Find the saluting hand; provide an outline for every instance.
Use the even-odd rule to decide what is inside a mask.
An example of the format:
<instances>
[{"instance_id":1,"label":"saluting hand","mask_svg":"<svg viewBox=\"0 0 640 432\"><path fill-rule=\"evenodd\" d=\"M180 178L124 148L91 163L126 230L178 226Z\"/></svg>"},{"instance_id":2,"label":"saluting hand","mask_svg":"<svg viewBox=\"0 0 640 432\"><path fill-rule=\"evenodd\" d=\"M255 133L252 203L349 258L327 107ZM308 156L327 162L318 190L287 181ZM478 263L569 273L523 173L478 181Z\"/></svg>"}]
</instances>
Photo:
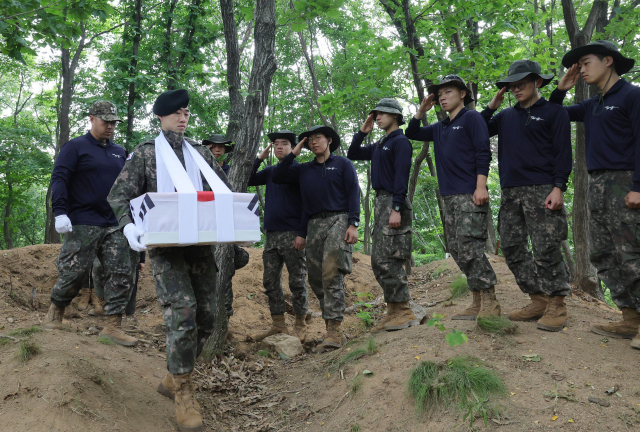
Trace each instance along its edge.
<instances>
[{"instance_id":1,"label":"saluting hand","mask_svg":"<svg viewBox=\"0 0 640 432\"><path fill-rule=\"evenodd\" d=\"M357 227L350 225L345 234L345 236L344 240L349 244L354 244L357 242L358 238L358 234Z\"/></svg>"},{"instance_id":2,"label":"saluting hand","mask_svg":"<svg viewBox=\"0 0 640 432\"><path fill-rule=\"evenodd\" d=\"M436 103L435 98L437 97L433 93L428 95L428 96L424 98L419 107L418 110L414 116L414 118L419 119L421 119L425 113L429 111Z\"/></svg>"},{"instance_id":3,"label":"saluting hand","mask_svg":"<svg viewBox=\"0 0 640 432\"><path fill-rule=\"evenodd\" d=\"M505 86L503 88L499 90L491 101L488 106L490 109L495 110L499 108L502 103L504 99L504 95L508 88L509 87Z\"/></svg>"},{"instance_id":4,"label":"saluting hand","mask_svg":"<svg viewBox=\"0 0 640 432\"><path fill-rule=\"evenodd\" d=\"M558 84L558 89L563 91L567 91L575 86L580 76L579 65L576 63L569 68Z\"/></svg>"},{"instance_id":5,"label":"saluting hand","mask_svg":"<svg viewBox=\"0 0 640 432\"><path fill-rule=\"evenodd\" d=\"M307 138L308 137L305 137L292 149L292 153L296 156L300 155L302 149L304 146L305 141L306 143Z\"/></svg>"},{"instance_id":6,"label":"saluting hand","mask_svg":"<svg viewBox=\"0 0 640 432\"><path fill-rule=\"evenodd\" d=\"M625 197L625 203L629 209L636 209L640 208L640 192L638 192L630 191Z\"/></svg>"},{"instance_id":7,"label":"saluting hand","mask_svg":"<svg viewBox=\"0 0 640 432\"><path fill-rule=\"evenodd\" d=\"M267 147L262 151L258 157L260 160L264 160L269 156L271 148L273 145L273 143L269 143Z\"/></svg>"},{"instance_id":8,"label":"saluting hand","mask_svg":"<svg viewBox=\"0 0 640 432\"><path fill-rule=\"evenodd\" d=\"M367 134L372 131L373 127L375 113L371 113L367 118L364 123L360 130L364 133Z\"/></svg>"}]
</instances>

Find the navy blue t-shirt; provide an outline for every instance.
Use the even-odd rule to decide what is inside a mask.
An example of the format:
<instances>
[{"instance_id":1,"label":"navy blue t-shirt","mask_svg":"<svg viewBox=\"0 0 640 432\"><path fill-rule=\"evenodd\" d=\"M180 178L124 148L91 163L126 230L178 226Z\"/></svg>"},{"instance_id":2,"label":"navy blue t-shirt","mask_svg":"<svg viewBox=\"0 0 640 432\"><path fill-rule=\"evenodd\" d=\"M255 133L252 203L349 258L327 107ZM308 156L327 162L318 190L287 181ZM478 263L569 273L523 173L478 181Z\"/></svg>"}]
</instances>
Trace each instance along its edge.
<instances>
[{"instance_id":1,"label":"navy blue t-shirt","mask_svg":"<svg viewBox=\"0 0 640 432\"><path fill-rule=\"evenodd\" d=\"M110 141L106 144L99 143L89 132L87 134L69 141L63 146L55 162L51 178L52 200L52 207L55 216L66 214L71 221L72 225L117 226L118 224L112 209L107 200L108 194L124 165L126 157L124 148Z\"/></svg>"},{"instance_id":2,"label":"navy blue t-shirt","mask_svg":"<svg viewBox=\"0 0 640 432\"><path fill-rule=\"evenodd\" d=\"M221 167L226 176L228 177L230 168L230 165L225 161L224 161L222 166Z\"/></svg>"},{"instance_id":3,"label":"navy blue t-shirt","mask_svg":"<svg viewBox=\"0 0 640 432\"><path fill-rule=\"evenodd\" d=\"M448 117L444 120L422 128L420 120L412 118L405 132L406 136L412 140L433 141L439 188L442 196L458 194L473 194L476 189L478 175L488 176L491 157L491 152L489 142L489 135L486 123L480 113L463 108L451 122Z\"/></svg>"},{"instance_id":4,"label":"navy blue t-shirt","mask_svg":"<svg viewBox=\"0 0 640 432\"><path fill-rule=\"evenodd\" d=\"M382 146L378 149L378 142L364 147L360 146L367 135L360 130L354 135L346 157L351 160L371 160L371 178L373 190L385 190L393 194L393 205L403 206L407 194L412 155L412 145L401 130L397 129L387 136Z\"/></svg>"},{"instance_id":5,"label":"navy blue t-shirt","mask_svg":"<svg viewBox=\"0 0 640 432\"><path fill-rule=\"evenodd\" d=\"M299 182L302 196L302 226L306 228L310 216L323 212L347 212L350 226L359 221L360 207L360 190L356 171L351 161L344 157L331 154L325 163L319 163L315 160L301 164L293 165L295 156L292 152L284 158L275 168L272 180L277 184Z\"/></svg>"},{"instance_id":6,"label":"navy blue t-shirt","mask_svg":"<svg viewBox=\"0 0 640 432\"><path fill-rule=\"evenodd\" d=\"M272 181L275 166L269 166L258 172L258 169L262 162L259 158L255 158L253 166L253 171L247 186L253 186L266 185L266 192L264 214L264 228L269 231L295 231L300 237L306 237L306 226L302 227L302 201L299 183L298 182L287 184L276 184ZM297 161L293 161L292 166L298 166Z\"/></svg>"},{"instance_id":7,"label":"navy blue t-shirt","mask_svg":"<svg viewBox=\"0 0 640 432\"><path fill-rule=\"evenodd\" d=\"M529 124L529 110L521 107L519 103L512 107L504 109L494 116L495 110L487 108L481 114L487 122L490 136L498 135L498 159L501 188L508 187L562 183L566 184L572 168L571 138L569 116L563 108L541 98L529 108L531 117Z\"/></svg>"},{"instance_id":8,"label":"navy blue t-shirt","mask_svg":"<svg viewBox=\"0 0 640 432\"><path fill-rule=\"evenodd\" d=\"M588 171L605 169L610 170L617 170L634 171L632 191L640 193L640 87L631 84L621 78L604 94L604 105L598 104L599 94L580 103L566 107L570 120L584 122L586 161ZM549 101L561 105L567 92L557 89L552 92Z\"/></svg>"}]
</instances>

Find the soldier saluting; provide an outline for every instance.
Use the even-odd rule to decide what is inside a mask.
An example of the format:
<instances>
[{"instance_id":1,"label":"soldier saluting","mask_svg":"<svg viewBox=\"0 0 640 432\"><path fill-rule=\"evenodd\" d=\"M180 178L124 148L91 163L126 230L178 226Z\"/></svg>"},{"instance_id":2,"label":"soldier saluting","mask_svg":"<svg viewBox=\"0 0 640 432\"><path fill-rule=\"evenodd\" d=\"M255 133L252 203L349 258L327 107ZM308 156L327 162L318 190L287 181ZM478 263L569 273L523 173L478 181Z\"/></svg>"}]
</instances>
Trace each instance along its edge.
<instances>
[{"instance_id":1,"label":"soldier saluting","mask_svg":"<svg viewBox=\"0 0 640 432\"><path fill-rule=\"evenodd\" d=\"M203 428L199 405L196 401L191 376L195 363L214 327L215 294L217 270L211 245L155 248L149 251L158 301L163 310L163 316L166 326L166 356L168 373L159 384L158 391L175 400L176 419L182 431L197 431ZM155 139L140 144L129 156L109 195L108 200L132 249L139 251L146 249L139 239L141 233L134 225L128 201L147 192L157 192L159 182L157 169ZM185 164L186 142L190 144L204 159L229 188L231 188L220 166L206 147L184 136L190 115L188 107L190 97L186 89L163 92L155 101L153 110L161 124L162 131L156 140L166 139L180 162L189 171L190 164ZM202 190L212 190L201 173Z\"/></svg>"}]
</instances>

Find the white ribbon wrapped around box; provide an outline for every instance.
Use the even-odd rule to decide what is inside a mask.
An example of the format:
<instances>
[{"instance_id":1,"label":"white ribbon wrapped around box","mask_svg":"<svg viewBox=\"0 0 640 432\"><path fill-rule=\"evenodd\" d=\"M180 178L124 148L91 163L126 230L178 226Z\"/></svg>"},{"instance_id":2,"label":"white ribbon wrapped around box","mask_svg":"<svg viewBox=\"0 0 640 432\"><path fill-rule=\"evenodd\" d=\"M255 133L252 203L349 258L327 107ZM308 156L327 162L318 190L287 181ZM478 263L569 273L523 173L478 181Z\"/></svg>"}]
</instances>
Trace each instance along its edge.
<instances>
[{"instance_id":1,"label":"white ribbon wrapped around box","mask_svg":"<svg viewBox=\"0 0 640 432\"><path fill-rule=\"evenodd\" d=\"M141 238L141 242L150 248L157 247L184 246L191 244L233 243L247 245L260 241L261 237L259 217L257 213L258 205L258 198L256 194L244 193L232 193L233 201L233 220L234 240L219 239L215 196L214 192L197 192L197 241L192 243L180 243L179 228L179 193L148 193L130 201L130 207L136 226L142 229L145 234Z\"/></svg>"}]
</instances>

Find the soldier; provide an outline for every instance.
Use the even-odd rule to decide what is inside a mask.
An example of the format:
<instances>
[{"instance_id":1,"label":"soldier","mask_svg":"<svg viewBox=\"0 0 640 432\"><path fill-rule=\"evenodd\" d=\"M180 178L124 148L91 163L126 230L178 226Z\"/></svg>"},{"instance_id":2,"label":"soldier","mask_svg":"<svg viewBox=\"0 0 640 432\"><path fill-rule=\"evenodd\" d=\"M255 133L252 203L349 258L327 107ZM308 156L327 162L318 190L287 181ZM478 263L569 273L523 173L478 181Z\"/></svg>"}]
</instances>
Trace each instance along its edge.
<instances>
[{"instance_id":1,"label":"soldier","mask_svg":"<svg viewBox=\"0 0 640 432\"><path fill-rule=\"evenodd\" d=\"M45 320L44 329L61 329L65 309L79 292L95 258L99 259L105 269L105 306L106 324L101 333L116 343L127 346L136 346L137 340L125 334L121 327L121 319L129 299L131 288L130 278L134 270L128 260L120 260L121 255L128 254L127 242L118 226L117 220L107 201L107 196L125 161L125 149L110 141L119 119L115 105L107 101L96 101L90 108L91 130L86 134L67 142L62 148L56 160L51 178L52 200L56 231L63 234L63 244L56 264L59 274L58 281L51 292L51 305Z\"/></svg>"},{"instance_id":2,"label":"soldier","mask_svg":"<svg viewBox=\"0 0 640 432\"><path fill-rule=\"evenodd\" d=\"M281 281L282 268L285 263L289 274L289 287L292 294L292 302L295 315L294 335L304 342L307 328L305 320L308 309L306 278L307 271L305 249L307 231L302 225L302 202L299 183L283 184L274 184L273 179L275 166L269 166L258 172L259 165L267 158L272 147L279 162L291 153L293 145L296 141L296 135L288 129L268 134L271 142L254 161L252 174L249 180L248 186L266 185L266 194L264 211L265 245L263 253L263 262L264 266L263 285L269 301L269 306L273 324L271 329L254 337L257 342L271 335L279 333L288 333L285 322L285 301ZM294 160L292 166L299 164Z\"/></svg>"},{"instance_id":3,"label":"soldier","mask_svg":"<svg viewBox=\"0 0 640 432\"><path fill-rule=\"evenodd\" d=\"M452 320L470 320L482 317L500 316L501 309L495 295L496 276L484 253L488 221L489 197L486 185L491 156L487 126L481 115L475 111L468 110L465 106L473 101L463 79L456 75L447 75L436 85L428 86L429 96L424 98L405 132L409 139L424 141L433 141L439 188L444 201L445 231L449 252L465 275L473 295L472 305L460 314L452 316ZM420 127L420 120L436 103L450 115L442 121L425 127Z\"/></svg>"},{"instance_id":4,"label":"soldier","mask_svg":"<svg viewBox=\"0 0 640 432\"><path fill-rule=\"evenodd\" d=\"M213 154L216 160L219 161L219 164L227 177L229 173L230 166L225 159L220 162L220 158L226 154L233 152L234 146L231 141L227 139L224 135L218 134L213 134L207 139L202 141L202 144L206 146Z\"/></svg>"},{"instance_id":5,"label":"soldier","mask_svg":"<svg viewBox=\"0 0 640 432\"><path fill-rule=\"evenodd\" d=\"M384 98L379 101L358 132L354 135L347 157L352 160L371 160L371 181L376 194L374 209L374 224L371 261L374 274L383 291L387 309L387 316L377 325L370 330L373 333L403 329L419 324L411 308L407 276L404 265L411 258L412 242L412 204L406 199L412 156L412 145L398 126L405 123L400 104L393 98ZM365 147L360 146L367 134L372 131L374 119L380 129L385 130L385 135L377 142Z\"/></svg>"},{"instance_id":6,"label":"soldier","mask_svg":"<svg viewBox=\"0 0 640 432\"><path fill-rule=\"evenodd\" d=\"M502 194L498 228L501 239L501 247L508 265L522 291L530 295L531 301L526 307L508 313L509 318L516 321L537 320L537 328L550 331L562 331L569 315L563 299L571 293L568 270L563 258L561 244L568 236L567 218L563 205L563 196L572 167L572 160L569 118L565 110L539 96L538 89L544 87L552 80L553 76L542 74L540 64L530 60L517 60L510 66L507 77L497 83L499 91L482 114L488 125L490 136L498 135L498 160ZM504 99L504 94L507 90L512 92L518 102L514 107L505 109L494 115ZM530 237L533 253L528 249Z\"/></svg>"},{"instance_id":7,"label":"soldier","mask_svg":"<svg viewBox=\"0 0 640 432\"><path fill-rule=\"evenodd\" d=\"M309 284L320 302L322 313L326 323L327 332L319 349L323 350L341 347L346 343L346 339L340 329L345 308L344 275L352 272L353 244L357 243L360 206L360 191L357 175L353 165L347 158L331 154L340 146L340 137L332 128L324 126L316 126L299 135L299 144L277 165L273 175L273 182L277 184L299 182L302 195L302 226L307 228L307 251ZM315 154L315 160L293 166L294 158L299 155L304 145Z\"/></svg>"},{"instance_id":8,"label":"soldier","mask_svg":"<svg viewBox=\"0 0 640 432\"><path fill-rule=\"evenodd\" d=\"M622 312L622 321L611 324L597 324L590 327L593 332L609 337L633 339L630 346L640 349L640 233L638 227L640 223L640 89L620 77L633 68L635 61L621 55L613 42L599 40L569 51L563 58L562 64L569 69L550 97L550 101L561 105L567 91L575 85L581 75L586 84L598 86L599 94L578 104L566 107L570 120L584 123L586 160L589 177L589 222L591 263L596 267L599 277L610 290L612 298Z\"/></svg>"},{"instance_id":9,"label":"soldier","mask_svg":"<svg viewBox=\"0 0 640 432\"><path fill-rule=\"evenodd\" d=\"M149 251L158 301L163 310L163 316L166 326L166 356L168 373L158 386L158 392L175 399L176 419L181 430L195 431L203 428L199 405L196 401L191 376L196 359L201 352L207 339L213 333L217 269L211 245L155 248ZM158 184L155 141L149 140L138 146L129 156L109 195L108 199L132 249L139 251L146 250L139 240L141 232L135 227L129 206L129 201L147 192L158 192ZM157 140L166 139L182 164L186 167L183 150L186 142L193 146L224 182L229 186L224 173L209 150L199 143L184 137L190 114L188 107L189 95L185 89L163 92L154 102L153 111L160 121L162 130ZM206 180L202 178L203 190L211 190Z\"/></svg>"}]
</instances>

